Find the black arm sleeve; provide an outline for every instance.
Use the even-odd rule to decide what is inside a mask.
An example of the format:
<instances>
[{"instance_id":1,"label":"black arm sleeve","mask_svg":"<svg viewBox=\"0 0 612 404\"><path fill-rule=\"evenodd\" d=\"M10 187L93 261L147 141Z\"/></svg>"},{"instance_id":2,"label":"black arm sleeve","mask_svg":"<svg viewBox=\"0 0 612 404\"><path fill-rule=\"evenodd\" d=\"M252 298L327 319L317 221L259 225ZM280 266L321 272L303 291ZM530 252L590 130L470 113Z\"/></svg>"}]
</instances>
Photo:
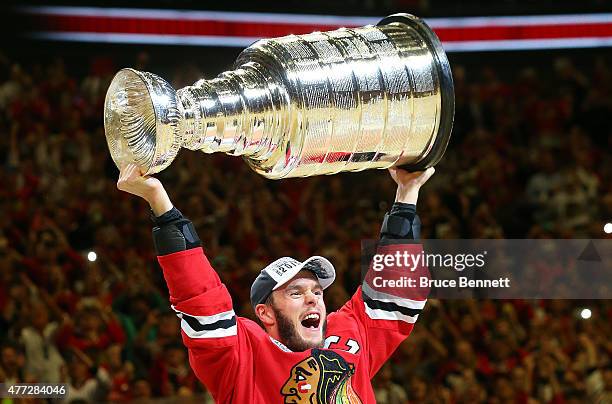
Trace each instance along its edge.
<instances>
[{"instance_id":1,"label":"black arm sleeve","mask_svg":"<svg viewBox=\"0 0 612 404\"><path fill-rule=\"evenodd\" d=\"M389 213L386 214L382 225L380 234L382 242L393 239L407 239L418 240L420 236L421 223L416 211L416 205L403 203L399 202L395 202L392 207Z\"/></svg>"},{"instance_id":2,"label":"black arm sleeve","mask_svg":"<svg viewBox=\"0 0 612 404\"><path fill-rule=\"evenodd\" d=\"M179 210L174 207L171 210L156 218L152 213L151 218L155 226L153 229L153 239L157 255L165 255L194 248L201 246L201 242L196 232L192 222L188 218L184 217Z\"/></svg>"}]
</instances>

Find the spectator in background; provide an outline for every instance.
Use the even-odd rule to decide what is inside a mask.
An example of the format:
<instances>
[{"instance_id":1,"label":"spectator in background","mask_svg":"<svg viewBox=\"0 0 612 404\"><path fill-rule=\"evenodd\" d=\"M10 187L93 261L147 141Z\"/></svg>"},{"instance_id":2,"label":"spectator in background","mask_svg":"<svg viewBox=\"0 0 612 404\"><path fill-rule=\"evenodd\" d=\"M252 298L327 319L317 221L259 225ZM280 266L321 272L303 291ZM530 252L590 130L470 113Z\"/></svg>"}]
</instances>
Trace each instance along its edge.
<instances>
[{"instance_id":1,"label":"spectator in background","mask_svg":"<svg viewBox=\"0 0 612 404\"><path fill-rule=\"evenodd\" d=\"M149 380L147 378L135 379L132 386L133 394L133 402L140 403L147 403L151 401L152 397L152 391Z\"/></svg>"},{"instance_id":2,"label":"spectator in background","mask_svg":"<svg viewBox=\"0 0 612 404\"><path fill-rule=\"evenodd\" d=\"M79 349L73 347L69 356L68 365L68 374L64 376L62 382L68 384L67 394L61 401L65 403L72 403L80 400L86 403L99 402L105 400L111 387L111 380L109 374L103 367L99 367L95 365L91 358Z\"/></svg>"},{"instance_id":3,"label":"spectator in background","mask_svg":"<svg viewBox=\"0 0 612 404\"><path fill-rule=\"evenodd\" d=\"M390 363L386 362L376 375L372 382L375 392L376 402L380 404L403 404L407 402L407 395L403 387L392 380L392 371Z\"/></svg>"},{"instance_id":4,"label":"spectator in background","mask_svg":"<svg viewBox=\"0 0 612 404\"><path fill-rule=\"evenodd\" d=\"M90 355L97 356L114 343L124 343L125 339L125 335L119 323L116 319L114 314L107 308L100 307L99 303L92 302L78 308L74 319L74 323L68 322L58 333L57 340L63 350L74 348L86 352Z\"/></svg>"},{"instance_id":5,"label":"spectator in background","mask_svg":"<svg viewBox=\"0 0 612 404\"><path fill-rule=\"evenodd\" d=\"M132 397L133 393L132 389L134 377L134 366L130 361L124 360L122 353L122 346L119 344L113 344L106 349L102 366L108 374L110 379L110 391L108 395L108 400L115 402L124 402L129 401Z\"/></svg>"},{"instance_id":6,"label":"spectator in background","mask_svg":"<svg viewBox=\"0 0 612 404\"><path fill-rule=\"evenodd\" d=\"M19 346L17 344L9 343L0 344L0 382L7 384L26 383L32 380L30 376L25 369L25 357Z\"/></svg>"},{"instance_id":7,"label":"spectator in background","mask_svg":"<svg viewBox=\"0 0 612 404\"><path fill-rule=\"evenodd\" d=\"M156 393L162 396L169 396L173 395L190 396L195 393L197 380L189 364L187 354L182 344L178 343L169 343L164 347L162 352L157 357L151 370L151 379Z\"/></svg>"},{"instance_id":8,"label":"spectator in background","mask_svg":"<svg viewBox=\"0 0 612 404\"><path fill-rule=\"evenodd\" d=\"M49 314L47 306L43 303L39 301L35 301L30 307L28 319L32 322L22 329L20 342L23 344L25 351L25 369L37 382L60 383L62 369L65 365L64 359L57 348L55 341L56 333L60 325L57 322L49 321Z\"/></svg>"}]
</instances>

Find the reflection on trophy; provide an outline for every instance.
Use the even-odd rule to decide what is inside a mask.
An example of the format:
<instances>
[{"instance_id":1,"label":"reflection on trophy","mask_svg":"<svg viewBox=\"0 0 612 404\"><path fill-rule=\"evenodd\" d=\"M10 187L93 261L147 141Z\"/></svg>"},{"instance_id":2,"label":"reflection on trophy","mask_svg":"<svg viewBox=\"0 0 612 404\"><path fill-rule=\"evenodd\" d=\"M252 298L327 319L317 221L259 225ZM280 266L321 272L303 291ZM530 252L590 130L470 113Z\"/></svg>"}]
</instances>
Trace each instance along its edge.
<instances>
[{"instance_id":1,"label":"reflection on trophy","mask_svg":"<svg viewBox=\"0 0 612 404\"><path fill-rule=\"evenodd\" d=\"M407 14L396 14L383 19L378 25L262 40L243 50L233 68L211 80L201 80L176 92L165 80L151 73L122 69L114 78L106 95L104 121L107 141L114 161L118 166L135 161L148 174L159 172L169 165L182 147L207 153L222 152L232 155L241 155L255 171L268 178L276 179L401 166L411 170L420 170L436 164L442 156L449 141L454 111L454 91L449 63L437 37L422 20Z\"/></svg>"}]
</instances>

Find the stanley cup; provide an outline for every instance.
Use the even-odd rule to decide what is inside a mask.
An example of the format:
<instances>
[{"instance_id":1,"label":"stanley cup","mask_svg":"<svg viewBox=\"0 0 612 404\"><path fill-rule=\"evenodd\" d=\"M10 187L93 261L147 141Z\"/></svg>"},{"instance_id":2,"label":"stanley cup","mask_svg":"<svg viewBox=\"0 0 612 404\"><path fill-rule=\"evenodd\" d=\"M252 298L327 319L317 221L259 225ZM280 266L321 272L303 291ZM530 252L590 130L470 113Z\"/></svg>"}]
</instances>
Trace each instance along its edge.
<instances>
[{"instance_id":1,"label":"stanley cup","mask_svg":"<svg viewBox=\"0 0 612 404\"><path fill-rule=\"evenodd\" d=\"M399 166L412 170L421 170L436 164L441 158L449 141L454 112L454 91L449 63L437 37L422 20L407 14L395 14L384 19L377 25L261 40L242 51L234 65L234 70L224 72L212 80L201 80L176 92L165 80L151 73L123 69L115 76L106 95L104 119L107 143L116 166L135 161L147 175L159 172L169 165L182 147L207 153L222 152L232 155L241 155L256 172L270 179L309 176Z\"/></svg>"}]
</instances>

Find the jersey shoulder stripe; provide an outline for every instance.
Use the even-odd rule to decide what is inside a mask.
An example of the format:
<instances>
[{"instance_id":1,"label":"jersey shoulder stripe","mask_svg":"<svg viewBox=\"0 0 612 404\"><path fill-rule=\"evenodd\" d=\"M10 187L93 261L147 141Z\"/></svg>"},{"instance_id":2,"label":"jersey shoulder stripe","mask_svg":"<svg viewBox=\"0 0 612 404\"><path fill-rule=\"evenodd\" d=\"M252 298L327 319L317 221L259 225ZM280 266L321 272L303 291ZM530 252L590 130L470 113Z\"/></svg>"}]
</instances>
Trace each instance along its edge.
<instances>
[{"instance_id":1,"label":"jersey shoulder stripe","mask_svg":"<svg viewBox=\"0 0 612 404\"><path fill-rule=\"evenodd\" d=\"M366 313L371 319L378 320L393 320L402 321L413 324L417 321L418 317L425 305L426 300L414 300L397 297L373 290L365 283L362 288L362 297Z\"/></svg>"},{"instance_id":2,"label":"jersey shoulder stripe","mask_svg":"<svg viewBox=\"0 0 612 404\"><path fill-rule=\"evenodd\" d=\"M366 296L367 298L381 302L390 303L395 303L396 305L411 309L422 310L426 303L426 299L410 299L406 297L401 297L379 291L374 289L365 282L362 285L362 295L365 301Z\"/></svg>"},{"instance_id":3,"label":"jersey shoulder stripe","mask_svg":"<svg viewBox=\"0 0 612 404\"><path fill-rule=\"evenodd\" d=\"M364 302L370 309L374 309L393 312L398 312L411 317L417 316L423 310L419 309L407 308L393 302L385 302L377 300L372 299L364 295Z\"/></svg>"},{"instance_id":4,"label":"jersey shoulder stripe","mask_svg":"<svg viewBox=\"0 0 612 404\"><path fill-rule=\"evenodd\" d=\"M414 324L418 319L418 314L413 316L409 316L397 311L390 311L378 309L371 309L364 301L365 308L365 312L368 316L370 318L374 320L386 320L403 321L410 324Z\"/></svg>"},{"instance_id":5,"label":"jersey shoulder stripe","mask_svg":"<svg viewBox=\"0 0 612 404\"><path fill-rule=\"evenodd\" d=\"M177 310L173 307L181 321L181 328L189 338L219 338L237 335L236 316L234 311L232 310L209 316L195 316Z\"/></svg>"}]
</instances>

